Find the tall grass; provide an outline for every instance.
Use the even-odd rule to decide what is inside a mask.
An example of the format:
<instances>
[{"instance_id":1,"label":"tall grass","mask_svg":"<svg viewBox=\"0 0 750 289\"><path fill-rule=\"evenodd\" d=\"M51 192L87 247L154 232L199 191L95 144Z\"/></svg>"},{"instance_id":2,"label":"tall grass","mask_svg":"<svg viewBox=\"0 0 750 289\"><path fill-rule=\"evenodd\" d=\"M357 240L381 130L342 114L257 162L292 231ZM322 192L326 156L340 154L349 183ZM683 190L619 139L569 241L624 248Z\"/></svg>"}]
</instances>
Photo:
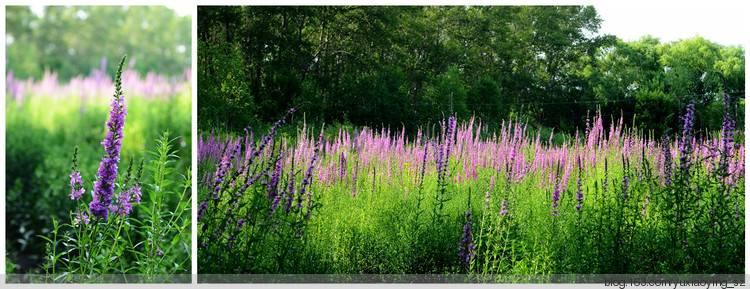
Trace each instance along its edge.
<instances>
[{"instance_id":1,"label":"tall grass","mask_svg":"<svg viewBox=\"0 0 750 289\"><path fill-rule=\"evenodd\" d=\"M66 84L59 84L52 73L40 81L22 81L8 77L6 96L6 208L7 258L11 265L6 273L44 273L46 265L57 274L63 272L60 258L71 260L70 256L53 258L56 262L50 262L48 251L60 253L71 242L61 239L70 237L72 217L76 214L77 204L70 196L71 155L77 146L77 169L81 174L88 196L103 154L101 143L108 129L105 124L111 107L113 80L101 71L95 71L92 75L77 78ZM146 79L125 70L122 75L122 87L127 103L127 124L122 134L121 167L120 174L124 175L130 159L136 160L130 172L134 177L141 159L145 163L142 181L144 204L152 204L149 195L151 180L149 176L156 171L147 168L161 157L146 152L158 152L164 147L170 147L167 170L165 180L174 184L162 188L162 205L175 211L187 196L166 192L181 191L177 186L184 183L181 174L185 174L190 166L190 111L191 103L189 86L185 78L175 78L165 85L156 83L167 78L154 74ZM123 231L146 225L144 220L159 212L136 207L130 214L132 220L127 226L123 225ZM132 260L124 257L111 265L120 269L118 262L129 268ZM177 272L189 272L189 262L177 267ZM178 248L177 255L188 256L190 249ZM151 85L152 94L135 94L146 90ZM189 240L189 229L180 240ZM163 134L170 130L170 137L165 140ZM183 215L182 219L189 220L189 215ZM84 271L70 271L73 275ZM176 262L183 264L184 258ZM55 233L60 238L55 241ZM167 266L175 268L171 262Z\"/></svg>"},{"instance_id":2,"label":"tall grass","mask_svg":"<svg viewBox=\"0 0 750 289\"><path fill-rule=\"evenodd\" d=\"M402 273L544 274L563 273L736 273L744 271L744 145L731 139L736 130L728 124L723 131L708 135L695 135L686 109L685 130L672 140L652 137L619 121L605 128L599 115L590 120L586 130L562 145L553 145L550 139L527 133L525 123L504 122L491 137L480 138L481 125L473 120L457 125L452 117L428 138L421 130L415 139L407 139L404 131L362 129L349 134L342 129L329 138L322 137L324 128L301 127L293 141L270 133L257 140L255 135L217 137L212 133L201 134L199 146L199 200L206 200L199 214L199 273L325 273L329 274ZM278 200L291 200L292 213L279 209ZM239 217L246 217L251 226L239 226Z\"/></svg>"}]
</instances>

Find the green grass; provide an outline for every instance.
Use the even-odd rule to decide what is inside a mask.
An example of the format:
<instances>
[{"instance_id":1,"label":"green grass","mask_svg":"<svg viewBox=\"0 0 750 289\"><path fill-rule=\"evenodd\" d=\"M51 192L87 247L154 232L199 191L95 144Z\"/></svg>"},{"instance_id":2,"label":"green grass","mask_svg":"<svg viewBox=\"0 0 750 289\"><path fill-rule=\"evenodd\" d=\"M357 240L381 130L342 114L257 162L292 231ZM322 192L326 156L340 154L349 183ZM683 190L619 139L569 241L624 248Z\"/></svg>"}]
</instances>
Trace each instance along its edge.
<instances>
[{"instance_id":1,"label":"green grass","mask_svg":"<svg viewBox=\"0 0 750 289\"><path fill-rule=\"evenodd\" d=\"M423 143L401 141L399 132L386 135L367 130L354 147L354 136L326 128L325 139L315 163L312 184L307 189L314 204L309 221L299 212L270 214L267 184L281 150L285 153L279 189L289 183L289 171L296 172L294 180L297 192L310 164L319 129L307 129L290 138L281 133L250 166L251 175L260 173L260 178L240 197L231 197L246 179L235 170L244 162L236 163L222 184L221 199L214 202L208 197L213 186L200 186L198 200L207 202L206 220L199 221L199 239L214 240L199 248L199 273L387 274L464 273L487 274L560 274L581 273L608 274L741 273L744 269L744 176L737 170L734 185L725 185L715 157L706 149L718 135L698 144L690 171L684 174L679 171L679 148L676 140L671 143L673 185L666 185L660 143L635 130L620 128L610 136L607 130L588 147L587 136L549 144L549 133L536 144L537 132L526 132L514 137L514 127L499 128L495 138L456 138L448 164L449 172L443 184L437 176L434 149L444 147L442 139L430 145L423 183L421 178ZM477 254L467 263L462 263L458 255L468 210L472 211L471 239ZM213 175L220 160L214 159L199 167L198 176ZM227 226L246 214L262 225L247 227ZM744 164L742 144L728 156L737 167ZM584 200L580 212L576 207L579 175ZM561 187L559 206L553 207L553 192ZM346 158L344 179L340 178L342 153ZM237 202L238 211L227 214L229 204ZM251 147L255 148L261 136L257 133ZM238 237L228 246L226 235ZM458 136L467 136L468 129L459 129ZM303 199L303 211L311 208ZM243 156L248 146L243 146L239 156ZM297 234L299 226L304 229L301 237ZM242 253L234 254L236 248L243 248ZM292 147L296 153L292 166ZM513 167L524 166L523 173ZM218 231L219 238L208 237ZM631 179L625 187L624 177Z\"/></svg>"},{"instance_id":2,"label":"green grass","mask_svg":"<svg viewBox=\"0 0 750 289\"><path fill-rule=\"evenodd\" d=\"M79 146L78 163L86 187L90 188L95 179L97 168L104 154L101 143L105 135L105 123L109 116L111 96L105 95L82 102L78 95L55 97L41 95L27 95L20 104L6 96L6 226L8 260L16 264L13 273L39 273L45 252L44 240L36 235L50 237L54 219L67 221L76 204L68 195L70 191L71 158L75 147ZM131 158L149 163L152 157L145 152L156 149L154 140L168 130L172 137L179 137L173 146L179 159L173 164L176 172L183 173L190 167L191 131L191 91L187 90L170 97L149 98L126 94L127 115L125 125L119 174L124 174L127 163ZM172 197L165 201L175 206L179 197ZM144 212L137 210L133 213L136 218L146 216ZM180 183L180 176L175 172L173 182ZM90 200L92 194L88 190L84 196Z\"/></svg>"}]
</instances>

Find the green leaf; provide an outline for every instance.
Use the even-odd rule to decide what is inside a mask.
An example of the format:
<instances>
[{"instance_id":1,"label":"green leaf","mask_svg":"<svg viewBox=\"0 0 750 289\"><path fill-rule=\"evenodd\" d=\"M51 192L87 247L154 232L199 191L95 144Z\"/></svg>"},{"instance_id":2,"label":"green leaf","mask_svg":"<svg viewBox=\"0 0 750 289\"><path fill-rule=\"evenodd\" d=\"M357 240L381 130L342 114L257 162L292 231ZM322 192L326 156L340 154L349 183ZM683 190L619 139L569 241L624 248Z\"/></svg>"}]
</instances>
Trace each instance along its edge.
<instances>
[{"instance_id":1,"label":"green leaf","mask_svg":"<svg viewBox=\"0 0 750 289\"><path fill-rule=\"evenodd\" d=\"M140 258L144 258L147 257L147 253L146 255L145 253L133 250L130 250L130 252L137 256L138 256L139 260ZM138 263L137 261L136 263Z\"/></svg>"},{"instance_id":2,"label":"green leaf","mask_svg":"<svg viewBox=\"0 0 750 289\"><path fill-rule=\"evenodd\" d=\"M65 272L63 273L58 276L54 278L54 281L56 281L60 279L69 275L69 272Z\"/></svg>"},{"instance_id":3,"label":"green leaf","mask_svg":"<svg viewBox=\"0 0 750 289\"><path fill-rule=\"evenodd\" d=\"M38 235L36 236L44 239L48 241L49 243L53 243L54 242L50 239L46 237L41 235Z\"/></svg>"},{"instance_id":4,"label":"green leaf","mask_svg":"<svg viewBox=\"0 0 750 289\"><path fill-rule=\"evenodd\" d=\"M141 245L145 243L147 241L142 241L138 243L133 246L133 248L136 248ZM135 252L137 251L132 251Z\"/></svg>"},{"instance_id":5,"label":"green leaf","mask_svg":"<svg viewBox=\"0 0 750 289\"><path fill-rule=\"evenodd\" d=\"M130 219L130 221L138 225L139 226L135 226L138 227L142 225L144 224L139 220L137 219ZM141 206L140 207L144 208L147 206Z\"/></svg>"},{"instance_id":6,"label":"green leaf","mask_svg":"<svg viewBox=\"0 0 750 289\"><path fill-rule=\"evenodd\" d=\"M129 268L122 272L125 274L129 274L130 272L130 271L134 270L139 269L142 267L140 266L133 266Z\"/></svg>"},{"instance_id":7,"label":"green leaf","mask_svg":"<svg viewBox=\"0 0 750 289\"><path fill-rule=\"evenodd\" d=\"M153 214L151 210L148 206L138 206L143 210L149 215L153 215Z\"/></svg>"}]
</instances>

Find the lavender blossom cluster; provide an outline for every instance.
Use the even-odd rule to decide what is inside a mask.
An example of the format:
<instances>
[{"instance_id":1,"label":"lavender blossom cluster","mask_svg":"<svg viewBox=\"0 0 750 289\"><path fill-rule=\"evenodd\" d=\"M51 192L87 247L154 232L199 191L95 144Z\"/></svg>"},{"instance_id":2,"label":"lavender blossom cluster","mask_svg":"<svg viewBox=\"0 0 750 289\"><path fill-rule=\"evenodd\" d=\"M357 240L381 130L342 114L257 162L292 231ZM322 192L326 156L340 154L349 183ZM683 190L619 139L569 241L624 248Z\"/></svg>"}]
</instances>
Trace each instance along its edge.
<instances>
[{"instance_id":1,"label":"lavender blossom cluster","mask_svg":"<svg viewBox=\"0 0 750 289\"><path fill-rule=\"evenodd\" d=\"M106 123L107 131L105 138L101 143L104 147L105 155L100 163L92 191L93 200L88 205L88 215L83 212L78 212L74 221L76 225L82 222L88 224L90 216L107 220L110 211L119 216L127 216L132 210L133 203L140 204L141 186L136 181L132 187L123 189L119 194L115 194L115 185L117 180L125 119L127 112L124 96L121 87L122 66L127 56L123 56L118 68L116 78L116 90L112 101L109 119ZM80 172L76 168L76 162L77 148L73 158L74 166L70 175L71 199L80 200L85 192L84 185Z\"/></svg>"}]
</instances>

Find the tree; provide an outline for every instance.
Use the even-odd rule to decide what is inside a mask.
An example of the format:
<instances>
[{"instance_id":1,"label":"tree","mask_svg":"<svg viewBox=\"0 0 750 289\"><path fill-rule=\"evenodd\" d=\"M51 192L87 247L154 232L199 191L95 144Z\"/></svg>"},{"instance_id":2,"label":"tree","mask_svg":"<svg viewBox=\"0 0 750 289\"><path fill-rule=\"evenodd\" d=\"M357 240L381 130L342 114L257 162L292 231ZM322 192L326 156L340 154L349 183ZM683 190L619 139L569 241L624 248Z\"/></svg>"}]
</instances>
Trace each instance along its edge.
<instances>
[{"instance_id":1,"label":"tree","mask_svg":"<svg viewBox=\"0 0 750 289\"><path fill-rule=\"evenodd\" d=\"M559 131L571 133L585 126L585 116L599 109L607 119L623 117L628 121L643 121L645 130L673 131L676 119L666 112L685 104L689 95L700 94L706 103L714 101L719 90L737 93L744 89L744 50L740 47L722 47L700 38L665 44L650 35L629 43L608 35L597 35L601 20L592 6L464 6L384 7L356 6L309 6L305 7L199 7L199 36L204 48L233 42L240 52L223 51L236 58L242 69L229 66L248 88L255 104L237 109L253 109L247 115L257 115L260 122L270 123L291 106L300 106L310 122L350 122L355 125L400 126L402 122L412 134L420 124L438 121L452 113L461 118L477 115L485 122L499 122L503 119L520 117L540 125L553 126ZM219 59L225 55L207 56Z\"/></svg>"},{"instance_id":2,"label":"tree","mask_svg":"<svg viewBox=\"0 0 750 289\"><path fill-rule=\"evenodd\" d=\"M469 111L473 111L479 119L486 123L501 119L507 119L509 113L509 109L511 104L509 100L502 97L500 90L496 82L490 77L486 76L482 76L467 94L467 107Z\"/></svg>"},{"instance_id":3,"label":"tree","mask_svg":"<svg viewBox=\"0 0 750 289\"><path fill-rule=\"evenodd\" d=\"M173 76L182 75L185 68L191 65L191 24L190 16L177 16L173 10L162 6L45 6L41 17L31 12L30 7L9 6L6 21L8 34L12 40L5 43L8 56L15 60L8 63L8 71L12 71L17 78L41 78L45 71L56 72L60 80L65 81L79 75L87 75L94 69L101 69L102 59L117 59L127 53L136 64L132 69L143 75L152 72Z\"/></svg>"},{"instance_id":4,"label":"tree","mask_svg":"<svg viewBox=\"0 0 750 289\"><path fill-rule=\"evenodd\" d=\"M432 86L428 87L426 95L427 104L430 106L427 111L432 121L437 121L451 116L455 116L460 118L464 118L468 116L468 112L466 104L466 97L467 93L462 80L462 76L458 67L452 66L444 73L437 76Z\"/></svg>"}]
</instances>

